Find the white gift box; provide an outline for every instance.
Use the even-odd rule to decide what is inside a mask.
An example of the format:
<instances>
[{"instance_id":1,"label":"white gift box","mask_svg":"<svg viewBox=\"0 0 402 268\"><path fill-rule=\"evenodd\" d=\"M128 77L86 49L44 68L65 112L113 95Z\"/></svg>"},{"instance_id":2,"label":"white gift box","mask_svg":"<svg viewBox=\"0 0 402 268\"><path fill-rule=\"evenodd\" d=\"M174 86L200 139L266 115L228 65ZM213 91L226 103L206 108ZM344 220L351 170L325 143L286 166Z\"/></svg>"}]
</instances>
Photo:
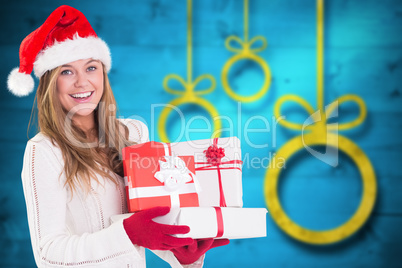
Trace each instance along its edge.
<instances>
[{"instance_id":1,"label":"white gift box","mask_svg":"<svg viewBox=\"0 0 402 268\"><path fill-rule=\"evenodd\" d=\"M154 218L154 221L159 223L173 225L186 225L190 227L190 232L186 234L178 234L177 237L190 237L195 239L200 238L221 238L236 239L247 238L266 237L266 216L267 210L264 208L234 208L224 207L220 208L214 207L185 207L183 208L174 208L166 215ZM114 222L128 217L132 215L132 214L126 214L113 216L111 220ZM220 216L217 210L221 212Z\"/></svg>"},{"instance_id":2,"label":"white gift box","mask_svg":"<svg viewBox=\"0 0 402 268\"><path fill-rule=\"evenodd\" d=\"M214 139L195 140L175 143L171 143L170 147L173 155L179 156L194 155L195 169L195 173L201 187L201 192L199 192L199 203L200 207L223 207L220 201L221 189L223 190L225 202L227 207L237 207L239 208L243 206L242 195L242 170L241 153L240 140L236 137L229 137L225 138L217 138L216 146L224 148L225 155L221 160L220 166L215 166L208 163L205 152L214 143ZM219 176L221 181L221 187L219 181Z\"/></svg>"}]
</instances>

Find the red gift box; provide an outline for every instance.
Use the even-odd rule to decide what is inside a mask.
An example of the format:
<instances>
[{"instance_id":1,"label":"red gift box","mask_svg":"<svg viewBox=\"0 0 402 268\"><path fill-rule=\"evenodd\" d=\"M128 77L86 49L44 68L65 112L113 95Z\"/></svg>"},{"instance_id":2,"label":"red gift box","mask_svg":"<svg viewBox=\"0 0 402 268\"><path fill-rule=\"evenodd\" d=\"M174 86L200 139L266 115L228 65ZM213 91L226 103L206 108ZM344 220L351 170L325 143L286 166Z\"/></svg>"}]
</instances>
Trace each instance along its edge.
<instances>
[{"instance_id":1,"label":"red gift box","mask_svg":"<svg viewBox=\"0 0 402 268\"><path fill-rule=\"evenodd\" d=\"M164 147L162 143L154 143L153 142L127 147L123 149L123 162L126 184L126 193L129 213L157 206L182 207L199 207L198 195L199 187L195 175L194 156L178 156L180 157L171 156L169 149Z\"/></svg>"}]
</instances>

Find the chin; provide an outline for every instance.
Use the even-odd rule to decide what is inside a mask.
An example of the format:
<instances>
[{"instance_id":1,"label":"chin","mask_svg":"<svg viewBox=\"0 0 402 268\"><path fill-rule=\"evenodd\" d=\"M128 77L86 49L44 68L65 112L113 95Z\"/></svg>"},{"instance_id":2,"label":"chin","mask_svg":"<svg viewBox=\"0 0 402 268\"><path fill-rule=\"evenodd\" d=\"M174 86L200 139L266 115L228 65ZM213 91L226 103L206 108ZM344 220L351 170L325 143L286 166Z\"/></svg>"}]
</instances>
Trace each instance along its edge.
<instances>
[{"instance_id":1,"label":"chin","mask_svg":"<svg viewBox=\"0 0 402 268\"><path fill-rule=\"evenodd\" d=\"M90 109L84 109L87 111L80 111L74 114L74 116L82 117L86 117L94 114L94 109L88 110Z\"/></svg>"}]
</instances>

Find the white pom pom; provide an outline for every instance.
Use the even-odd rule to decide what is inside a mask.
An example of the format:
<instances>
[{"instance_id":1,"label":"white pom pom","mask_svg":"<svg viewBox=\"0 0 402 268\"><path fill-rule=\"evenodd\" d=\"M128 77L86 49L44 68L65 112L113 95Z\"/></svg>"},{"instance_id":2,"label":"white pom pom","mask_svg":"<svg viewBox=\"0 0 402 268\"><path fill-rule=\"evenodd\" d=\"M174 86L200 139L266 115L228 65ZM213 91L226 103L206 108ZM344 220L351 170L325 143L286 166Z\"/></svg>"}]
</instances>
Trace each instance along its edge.
<instances>
[{"instance_id":1,"label":"white pom pom","mask_svg":"<svg viewBox=\"0 0 402 268\"><path fill-rule=\"evenodd\" d=\"M14 68L11 72L8 77L7 85L10 92L19 97L27 96L28 95L33 91L34 87L34 81L31 75L23 73L20 73L18 68Z\"/></svg>"}]
</instances>

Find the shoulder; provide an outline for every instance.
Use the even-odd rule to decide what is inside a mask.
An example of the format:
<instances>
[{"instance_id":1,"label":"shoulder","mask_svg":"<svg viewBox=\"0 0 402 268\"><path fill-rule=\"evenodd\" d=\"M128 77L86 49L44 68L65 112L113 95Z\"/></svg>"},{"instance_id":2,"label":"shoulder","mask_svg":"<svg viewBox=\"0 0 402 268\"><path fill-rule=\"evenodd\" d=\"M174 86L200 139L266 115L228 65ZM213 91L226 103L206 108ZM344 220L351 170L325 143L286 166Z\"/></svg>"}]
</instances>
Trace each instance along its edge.
<instances>
[{"instance_id":1,"label":"shoulder","mask_svg":"<svg viewBox=\"0 0 402 268\"><path fill-rule=\"evenodd\" d=\"M129 140L138 143L143 143L149 141L149 132L148 128L146 124L138 120L132 119L119 119L119 121L127 127L129 132Z\"/></svg>"},{"instance_id":2,"label":"shoulder","mask_svg":"<svg viewBox=\"0 0 402 268\"><path fill-rule=\"evenodd\" d=\"M43 134L41 132L28 141L25 150L23 160L23 166L21 175L24 182L29 181L36 176L37 178L42 177L51 178L54 174L54 176L58 176L61 174L65 164L63 158L61 151L58 146L54 144L50 138ZM44 181L49 181L47 180L41 180Z\"/></svg>"},{"instance_id":3,"label":"shoulder","mask_svg":"<svg viewBox=\"0 0 402 268\"><path fill-rule=\"evenodd\" d=\"M62 158L61 150L59 148L50 138L42 133L38 133L32 138L27 142L26 150L26 154L28 151L34 154L39 154L43 156L46 156L55 160L57 159L58 160Z\"/></svg>"},{"instance_id":4,"label":"shoulder","mask_svg":"<svg viewBox=\"0 0 402 268\"><path fill-rule=\"evenodd\" d=\"M41 132L38 133L28 141L28 144L42 146L50 148L58 148L58 146L52 142L51 138Z\"/></svg>"}]
</instances>

